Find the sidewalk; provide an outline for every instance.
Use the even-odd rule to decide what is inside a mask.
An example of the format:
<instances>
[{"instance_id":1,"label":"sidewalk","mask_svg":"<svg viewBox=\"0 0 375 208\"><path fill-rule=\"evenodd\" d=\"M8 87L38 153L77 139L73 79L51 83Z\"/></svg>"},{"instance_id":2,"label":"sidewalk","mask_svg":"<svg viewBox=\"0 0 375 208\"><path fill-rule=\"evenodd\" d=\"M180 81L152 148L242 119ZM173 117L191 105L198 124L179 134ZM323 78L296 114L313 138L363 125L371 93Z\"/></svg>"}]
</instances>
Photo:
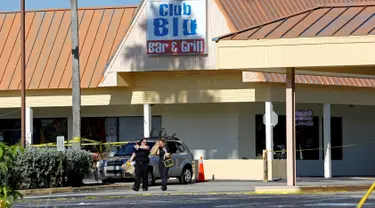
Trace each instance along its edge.
<instances>
[{"instance_id":1,"label":"sidewalk","mask_svg":"<svg viewBox=\"0 0 375 208\"><path fill-rule=\"evenodd\" d=\"M160 190L160 185L158 182L156 186L149 188L149 192L135 192L131 190L132 183L117 183L109 185L94 185L78 188L62 188L58 191L45 190L44 192L38 192L38 190L32 191L28 191L24 193L26 196L37 195L45 195L49 197L76 196L83 196L81 197L99 195L101 196L106 195L111 196L116 195L163 194L189 195L202 193L209 194L229 194L233 193L250 194L255 194L255 187L268 186L286 186L286 182L284 180L266 183L257 181L212 181L201 183L197 183L186 185L181 185L176 182L176 180L170 180L167 193ZM307 188L310 188L309 192L313 193L320 192L332 192L365 191L374 183L375 179L371 178L336 178L332 179L312 178L297 178L297 185Z\"/></svg>"}]
</instances>

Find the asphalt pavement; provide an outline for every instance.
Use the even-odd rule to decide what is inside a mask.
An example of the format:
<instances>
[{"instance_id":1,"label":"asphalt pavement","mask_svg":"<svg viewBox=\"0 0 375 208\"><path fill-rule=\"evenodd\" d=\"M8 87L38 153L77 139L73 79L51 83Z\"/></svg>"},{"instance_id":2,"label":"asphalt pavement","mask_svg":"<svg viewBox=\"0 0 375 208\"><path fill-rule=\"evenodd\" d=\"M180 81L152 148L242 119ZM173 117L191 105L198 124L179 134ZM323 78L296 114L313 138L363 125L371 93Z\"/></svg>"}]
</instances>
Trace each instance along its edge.
<instances>
[{"instance_id":1,"label":"asphalt pavement","mask_svg":"<svg viewBox=\"0 0 375 208\"><path fill-rule=\"evenodd\" d=\"M110 208L158 208L162 207L169 208L249 208L254 207L265 208L295 208L299 207L328 208L354 208L364 193L346 193L344 194L328 194L306 195L256 195L252 194L216 195L203 194L193 195L151 195L147 196L143 195L95 196L77 197L71 196L63 198L56 198L50 199L46 198L38 199L28 199L15 205L14 208L35 207L41 207L45 208L50 207L71 207ZM370 198L364 207L375 207L375 198Z\"/></svg>"},{"instance_id":2,"label":"asphalt pavement","mask_svg":"<svg viewBox=\"0 0 375 208\"><path fill-rule=\"evenodd\" d=\"M127 188L116 190L104 190L41 195L34 195L26 196L22 201L13 206L17 208L26 207L81 207L104 208L108 207L113 208L120 207L133 208L158 208L162 207L171 208L191 208L195 207L200 208L250 207L269 208L282 208L311 207L317 208L342 207L346 208L355 207L364 194L363 192L347 193L334 193L303 195L258 195L253 192L255 186L268 185L285 185L285 181L280 181L264 184L263 182L247 181L216 181L204 183L197 183L186 185L181 185L171 179L167 192L161 192L159 183L157 186L150 187L148 192L135 192ZM315 178L299 180L298 183L305 186L314 185L346 185L371 184L375 179L342 179L344 178L327 180ZM375 198L370 198L365 207L375 207Z\"/></svg>"}]
</instances>

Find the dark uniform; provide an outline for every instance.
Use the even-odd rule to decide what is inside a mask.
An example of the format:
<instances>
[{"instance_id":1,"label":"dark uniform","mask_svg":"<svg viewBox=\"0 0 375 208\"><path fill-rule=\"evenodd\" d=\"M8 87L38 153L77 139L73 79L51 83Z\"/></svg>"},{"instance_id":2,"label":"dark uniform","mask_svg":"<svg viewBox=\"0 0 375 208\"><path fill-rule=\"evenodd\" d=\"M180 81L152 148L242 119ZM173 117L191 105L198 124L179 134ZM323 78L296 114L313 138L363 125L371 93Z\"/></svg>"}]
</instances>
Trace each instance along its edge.
<instances>
[{"instance_id":1,"label":"dark uniform","mask_svg":"<svg viewBox=\"0 0 375 208\"><path fill-rule=\"evenodd\" d=\"M143 190L147 191L148 189L148 167L150 160L149 158L150 150L143 149L139 148L139 149L135 151L136 155L134 160L135 162L135 181L133 189L136 191L138 191L140 187L141 179L142 181L142 186Z\"/></svg>"},{"instance_id":2,"label":"dark uniform","mask_svg":"<svg viewBox=\"0 0 375 208\"><path fill-rule=\"evenodd\" d=\"M160 147L159 150L159 171L162 182L162 187L160 188L164 191L168 190L167 189L167 185L168 175L169 167L165 167L164 163L163 163L165 159L164 155L170 151L165 147L163 148Z\"/></svg>"}]
</instances>

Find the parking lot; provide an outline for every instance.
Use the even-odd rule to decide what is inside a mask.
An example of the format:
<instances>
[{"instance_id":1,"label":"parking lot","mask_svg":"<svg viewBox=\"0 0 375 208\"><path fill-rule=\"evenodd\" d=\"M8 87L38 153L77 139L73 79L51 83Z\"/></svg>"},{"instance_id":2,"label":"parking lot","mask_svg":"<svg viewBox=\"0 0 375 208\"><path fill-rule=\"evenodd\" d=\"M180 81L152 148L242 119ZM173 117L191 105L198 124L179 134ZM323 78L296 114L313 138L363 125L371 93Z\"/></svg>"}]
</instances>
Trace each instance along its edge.
<instances>
[{"instance_id":1,"label":"parking lot","mask_svg":"<svg viewBox=\"0 0 375 208\"><path fill-rule=\"evenodd\" d=\"M99 193L95 196L69 196L54 198L41 198L28 199L15 205L19 208L24 207L99 207L112 207L110 208L131 207L137 208L146 207L152 208L163 207L169 208L180 207L198 207L205 208L209 207L216 208L254 207L267 208L286 207L290 208L305 207L323 208L336 207L355 207L364 193L327 194L309 195L256 195L246 194L222 195L208 194L186 195L152 195L151 193L147 196L116 193L115 195L108 195L108 193ZM375 198L370 198L364 207L375 207Z\"/></svg>"}]
</instances>

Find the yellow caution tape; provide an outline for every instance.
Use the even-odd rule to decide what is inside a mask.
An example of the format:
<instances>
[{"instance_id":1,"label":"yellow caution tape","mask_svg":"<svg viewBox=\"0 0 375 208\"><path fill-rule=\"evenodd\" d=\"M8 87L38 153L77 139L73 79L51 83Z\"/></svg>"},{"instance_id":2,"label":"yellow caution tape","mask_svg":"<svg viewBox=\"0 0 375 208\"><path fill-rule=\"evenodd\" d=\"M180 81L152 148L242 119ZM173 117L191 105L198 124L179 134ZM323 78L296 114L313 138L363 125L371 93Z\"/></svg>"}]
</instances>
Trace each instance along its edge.
<instances>
[{"instance_id":1,"label":"yellow caution tape","mask_svg":"<svg viewBox=\"0 0 375 208\"><path fill-rule=\"evenodd\" d=\"M375 142L366 142L368 143L356 144L349 144L338 146L334 146L330 148L332 149L343 148L357 146L364 145L372 143L375 143ZM320 150L322 150L326 149L322 147L320 148L304 149L298 149L294 150L297 152L310 151ZM279 153L283 152L287 152L286 148L285 150L264 150L267 152Z\"/></svg>"},{"instance_id":2,"label":"yellow caution tape","mask_svg":"<svg viewBox=\"0 0 375 208\"><path fill-rule=\"evenodd\" d=\"M72 146L72 143L76 143L82 141L91 142L89 143L81 143L81 146L96 146L101 145L118 146L127 144L130 142L110 142L104 143L89 139L81 138L77 137L70 140L64 142L64 146ZM29 146L36 147L55 147L57 146L56 143L44 143L46 144L41 144L31 145Z\"/></svg>"}]
</instances>

